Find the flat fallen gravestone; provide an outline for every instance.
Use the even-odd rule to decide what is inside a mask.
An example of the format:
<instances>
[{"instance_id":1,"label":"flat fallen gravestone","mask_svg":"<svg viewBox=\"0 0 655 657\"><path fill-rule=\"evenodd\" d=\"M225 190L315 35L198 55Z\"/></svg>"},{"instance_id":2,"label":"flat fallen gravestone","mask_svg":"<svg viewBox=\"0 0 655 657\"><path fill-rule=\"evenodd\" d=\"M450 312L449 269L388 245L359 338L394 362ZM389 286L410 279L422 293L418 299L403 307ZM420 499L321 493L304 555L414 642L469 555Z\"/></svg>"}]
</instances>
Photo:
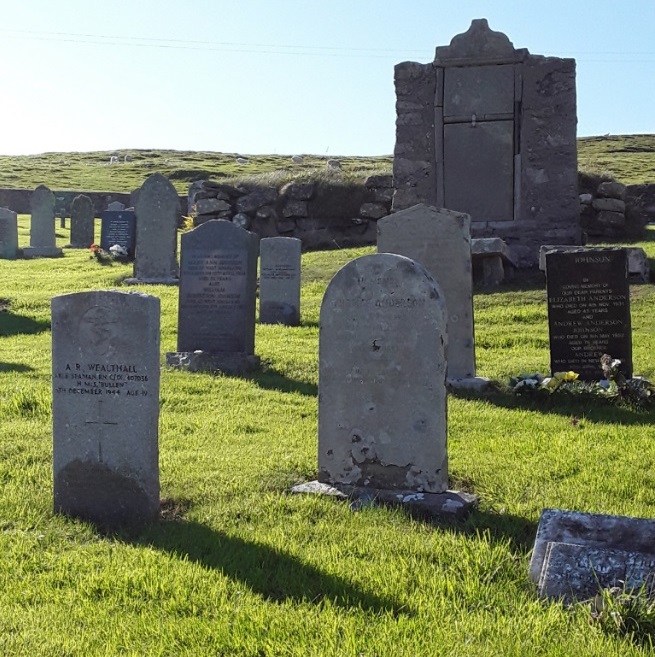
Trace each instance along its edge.
<instances>
[{"instance_id":1,"label":"flat fallen gravestone","mask_svg":"<svg viewBox=\"0 0 655 657\"><path fill-rule=\"evenodd\" d=\"M108 210L102 213L101 220L101 238L100 245L104 252L108 252L111 247L115 245L123 247L127 252L127 259L133 259L134 257L136 226L136 219L135 212L131 210L114 211Z\"/></svg>"},{"instance_id":2,"label":"flat fallen gravestone","mask_svg":"<svg viewBox=\"0 0 655 657\"><path fill-rule=\"evenodd\" d=\"M407 257L384 253L360 257L339 270L328 286L320 311L319 357L319 483L298 487L297 492L327 492L334 488L358 498L375 498L385 503L410 504L430 514L462 514L471 504L473 497L447 491L448 483L446 404L446 316L442 292L425 268Z\"/></svg>"},{"instance_id":3,"label":"flat fallen gravestone","mask_svg":"<svg viewBox=\"0 0 655 657\"><path fill-rule=\"evenodd\" d=\"M618 586L632 589L652 584L655 571L655 520L642 518L596 514L550 509L545 509L541 515L530 565L530 577L538 586L538 592L541 597L561 598L567 601L592 597L602 588Z\"/></svg>"},{"instance_id":4,"label":"flat fallen gravestone","mask_svg":"<svg viewBox=\"0 0 655 657\"><path fill-rule=\"evenodd\" d=\"M297 326L300 322L301 248L302 243L300 239L289 237L273 237L262 239L260 243L260 322L266 324L281 324L289 326Z\"/></svg>"},{"instance_id":5,"label":"flat fallen gravestone","mask_svg":"<svg viewBox=\"0 0 655 657\"><path fill-rule=\"evenodd\" d=\"M632 377L632 344L628 269L625 249L616 248L597 249L592 253L584 251L550 252L546 254L547 287L551 372L576 371L582 380L597 381L604 378L600 361L603 354L609 354L612 358L622 360L621 371L628 378Z\"/></svg>"},{"instance_id":6,"label":"flat fallen gravestone","mask_svg":"<svg viewBox=\"0 0 655 657\"><path fill-rule=\"evenodd\" d=\"M30 246L23 249L24 258L43 257L55 257L62 255L62 250L56 246L55 225L55 208L56 200L52 191L44 185L39 185L32 194L31 199Z\"/></svg>"},{"instance_id":7,"label":"flat fallen gravestone","mask_svg":"<svg viewBox=\"0 0 655 657\"><path fill-rule=\"evenodd\" d=\"M14 259L17 257L18 247L17 214L7 208L0 208L0 259Z\"/></svg>"},{"instance_id":8,"label":"flat fallen gravestone","mask_svg":"<svg viewBox=\"0 0 655 657\"><path fill-rule=\"evenodd\" d=\"M161 174L156 173L148 177L139 191L138 200L135 208L137 220L134 277L126 280L125 284L162 284L175 285L179 283L177 256L177 228L181 213L180 201L176 190L167 178Z\"/></svg>"},{"instance_id":9,"label":"flat fallen gravestone","mask_svg":"<svg viewBox=\"0 0 655 657\"><path fill-rule=\"evenodd\" d=\"M69 248L84 248L88 249L94 242L94 208L92 200L87 195L77 195L73 200L71 205L70 238Z\"/></svg>"},{"instance_id":10,"label":"flat fallen gravestone","mask_svg":"<svg viewBox=\"0 0 655 657\"><path fill-rule=\"evenodd\" d=\"M159 508L158 455L160 300L149 295L108 291L96 291L62 295L52 298L53 432L54 507L56 512L78 517L106 526L138 525L156 519Z\"/></svg>"},{"instance_id":11,"label":"flat fallen gravestone","mask_svg":"<svg viewBox=\"0 0 655 657\"><path fill-rule=\"evenodd\" d=\"M259 236L224 220L211 220L184 234L181 239L181 270L178 313L178 351L167 354L167 365L195 371L222 371L230 373L242 373L255 369L259 364L259 358L254 355L257 259L259 246Z\"/></svg>"}]
</instances>

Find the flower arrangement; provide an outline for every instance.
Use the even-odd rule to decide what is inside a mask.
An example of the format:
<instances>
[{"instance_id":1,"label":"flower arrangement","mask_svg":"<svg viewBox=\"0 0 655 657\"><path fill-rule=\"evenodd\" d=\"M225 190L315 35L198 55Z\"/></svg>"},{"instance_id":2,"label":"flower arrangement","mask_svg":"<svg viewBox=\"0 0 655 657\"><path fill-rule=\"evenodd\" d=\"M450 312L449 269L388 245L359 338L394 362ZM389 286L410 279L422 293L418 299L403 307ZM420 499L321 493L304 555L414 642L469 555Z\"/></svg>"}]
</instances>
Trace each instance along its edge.
<instances>
[{"instance_id":1,"label":"flower arrangement","mask_svg":"<svg viewBox=\"0 0 655 657\"><path fill-rule=\"evenodd\" d=\"M117 244L111 246L107 252L95 243L90 246L91 258L95 258L100 264L110 264L114 260L125 260L128 256L128 252L126 248Z\"/></svg>"}]
</instances>

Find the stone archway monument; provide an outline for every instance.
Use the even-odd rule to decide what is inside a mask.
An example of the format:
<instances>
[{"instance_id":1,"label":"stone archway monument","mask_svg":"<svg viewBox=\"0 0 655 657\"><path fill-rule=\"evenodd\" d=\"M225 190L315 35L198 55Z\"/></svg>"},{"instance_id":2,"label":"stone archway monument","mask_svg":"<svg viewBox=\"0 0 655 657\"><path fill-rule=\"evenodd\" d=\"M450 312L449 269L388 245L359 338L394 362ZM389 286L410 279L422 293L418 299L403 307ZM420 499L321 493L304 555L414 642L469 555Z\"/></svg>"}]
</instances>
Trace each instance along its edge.
<instances>
[{"instance_id":1,"label":"stone archway monument","mask_svg":"<svg viewBox=\"0 0 655 657\"><path fill-rule=\"evenodd\" d=\"M577 179L575 60L531 55L527 49L515 49L508 37L489 28L486 19L473 20L468 31L453 38L450 45L437 47L434 63L403 62L395 67L397 107L393 210L401 210L420 203L466 213L472 217L472 237L499 237L509 244L520 266L532 266L538 262L539 246L554 235L564 244L580 244L579 207Z\"/></svg>"}]
</instances>

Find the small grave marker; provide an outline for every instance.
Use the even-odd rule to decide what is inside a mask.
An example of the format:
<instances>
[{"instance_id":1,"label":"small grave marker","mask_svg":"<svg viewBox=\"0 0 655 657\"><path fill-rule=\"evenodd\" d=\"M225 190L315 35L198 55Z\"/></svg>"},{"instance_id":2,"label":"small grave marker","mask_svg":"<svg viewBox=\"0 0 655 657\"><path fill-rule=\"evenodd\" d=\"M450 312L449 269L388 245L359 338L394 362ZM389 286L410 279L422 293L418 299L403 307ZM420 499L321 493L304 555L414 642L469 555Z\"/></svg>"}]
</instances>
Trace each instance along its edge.
<instances>
[{"instance_id":1,"label":"small grave marker","mask_svg":"<svg viewBox=\"0 0 655 657\"><path fill-rule=\"evenodd\" d=\"M17 214L7 208L0 208L0 259L14 259L17 257L18 247Z\"/></svg>"},{"instance_id":2,"label":"small grave marker","mask_svg":"<svg viewBox=\"0 0 655 657\"><path fill-rule=\"evenodd\" d=\"M301 247L302 243L300 239L288 237L263 238L260 243L260 322L267 324L283 324L289 326L297 326L300 321Z\"/></svg>"},{"instance_id":3,"label":"small grave marker","mask_svg":"<svg viewBox=\"0 0 655 657\"><path fill-rule=\"evenodd\" d=\"M112 246L118 245L124 248L127 252L127 259L134 259L136 224L136 218L134 210L112 211L108 211L103 212L101 219L101 238L100 247L107 253Z\"/></svg>"}]
</instances>

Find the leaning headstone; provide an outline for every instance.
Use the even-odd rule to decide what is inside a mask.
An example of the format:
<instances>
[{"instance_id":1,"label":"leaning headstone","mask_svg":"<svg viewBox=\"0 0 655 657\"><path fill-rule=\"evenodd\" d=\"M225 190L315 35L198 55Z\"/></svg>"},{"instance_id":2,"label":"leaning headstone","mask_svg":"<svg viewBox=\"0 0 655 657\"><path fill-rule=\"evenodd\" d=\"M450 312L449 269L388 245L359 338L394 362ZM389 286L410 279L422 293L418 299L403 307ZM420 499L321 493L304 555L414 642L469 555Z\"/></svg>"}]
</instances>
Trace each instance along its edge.
<instances>
[{"instance_id":1,"label":"leaning headstone","mask_svg":"<svg viewBox=\"0 0 655 657\"><path fill-rule=\"evenodd\" d=\"M89 248L94 242L94 208L92 200L88 196L80 194L73 199L71 206L70 244L68 246L71 248Z\"/></svg>"},{"instance_id":2,"label":"leaning headstone","mask_svg":"<svg viewBox=\"0 0 655 657\"><path fill-rule=\"evenodd\" d=\"M384 253L360 257L339 270L328 286L321 306L319 345L319 389L318 484L302 485L296 492L324 492L329 495L333 489L355 497L380 500L386 503L408 504L430 514L463 514L475 498L448 490L446 400L446 316L443 293L424 267L410 259L399 255Z\"/></svg>"},{"instance_id":3,"label":"leaning headstone","mask_svg":"<svg viewBox=\"0 0 655 657\"><path fill-rule=\"evenodd\" d=\"M111 201L107 206L107 211L118 212L119 212L125 209L125 205L122 203L118 201Z\"/></svg>"},{"instance_id":4,"label":"leaning headstone","mask_svg":"<svg viewBox=\"0 0 655 657\"><path fill-rule=\"evenodd\" d=\"M301 247L302 243L300 239L291 237L273 237L261 239L260 247L260 322L266 324L281 324L289 326L297 326L300 321Z\"/></svg>"},{"instance_id":5,"label":"leaning headstone","mask_svg":"<svg viewBox=\"0 0 655 657\"><path fill-rule=\"evenodd\" d=\"M111 291L94 291L55 296L52 301L54 510L105 525L139 524L156 519L159 507L158 453L160 300L149 295Z\"/></svg>"},{"instance_id":6,"label":"leaning headstone","mask_svg":"<svg viewBox=\"0 0 655 657\"><path fill-rule=\"evenodd\" d=\"M618 586L628 589L637 589L644 585L652 585L655 572L655 521L651 519L596 514L550 509L545 509L541 515L530 565L530 577L538 586L538 592L543 597L563 598L567 601L592 597L602 588Z\"/></svg>"},{"instance_id":7,"label":"leaning headstone","mask_svg":"<svg viewBox=\"0 0 655 657\"><path fill-rule=\"evenodd\" d=\"M167 365L193 371L220 371L241 374L259 366L259 358L254 355L257 257L259 246L258 236L224 220L211 220L184 234L181 239L181 269L178 314L178 351L167 354Z\"/></svg>"},{"instance_id":8,"label":"leaning headstone","mask_svg":"<svg viewBox=\"0 0 655 657\"><path fill-rule=\"evenodd\" d=\"M593 254L584 250L565 252L550 252L546 254L547 287L551 372L574 371L578 373L581 380L596 381L604 378L601 365L601 358L605 353L621 361L621 371L629 379L632 375L632 346L628 270L625 250L618 248L595 249Z\"/></svg>"},{"instance_id":9,"label":"leaning headstone","mask_svg":"<svg viewBox=\"0 0 655 657\"><path fill-rule=\"evenodd\" d=\"M448 380L472 379L476 376L475 359L470 224L470 217L466 214L420 204L380 219L377 223L378 236L377 243L378 252L394 253L408 257L422 264L431 274L443 290L448 318Z\"/></svg>"},{"instance_id":10,"label":"leaning headstone","mask_svg":"<svg viewBox=\"0 0 655 657\"><path fill-rule=\"evenodd\" d=\"M62 250L56 246L55 233L55 206L56 200L52 191L44 185L39 185L32 194L31 201L30 246L23 249L23 253L25 258L40 257L54 257L62 254Z\"/></svg>"},{"instance_id":11,"label":"leaning headstone","mask_svg":"<svg viewBox=\"0 0 655 657\"><path fill-rule=\"evenodd\" d=\"M134 277L125 281L128 284L175 284L179 283L177 256L177 227L181 212L179 196L170 181L162 174L156 173L148 178L141 188L135 210L137 219L136 244L134 271Z\"/></svg>"},{"instance_id":12,"label":"leaning headstone","mask_svg":"<svg viewBox=\"0 0 655 657\"><path fill-rule=\"evenodd\" d=\"M18 247L17 214L5 207L0 208L0 259L14 259L17 257Z\"/></svg>"},{"instance_id":13,"label":"leaning headstone","mask_svg":"<svg viewBox=\"0 0 655 657\"><path fill-rule=\"evenodd\" d=\"M102 213L101 220L101 238L100 245L103 251L108 252L112 246L117 245L123 248L127 253L127 259L134 259L136 228L136 218L134 210L112 211L109 210Z\"/></svg>"}]
</instances>

